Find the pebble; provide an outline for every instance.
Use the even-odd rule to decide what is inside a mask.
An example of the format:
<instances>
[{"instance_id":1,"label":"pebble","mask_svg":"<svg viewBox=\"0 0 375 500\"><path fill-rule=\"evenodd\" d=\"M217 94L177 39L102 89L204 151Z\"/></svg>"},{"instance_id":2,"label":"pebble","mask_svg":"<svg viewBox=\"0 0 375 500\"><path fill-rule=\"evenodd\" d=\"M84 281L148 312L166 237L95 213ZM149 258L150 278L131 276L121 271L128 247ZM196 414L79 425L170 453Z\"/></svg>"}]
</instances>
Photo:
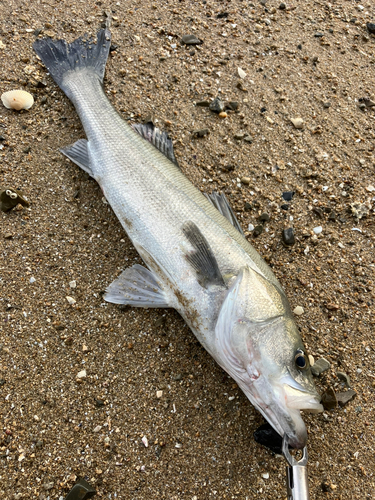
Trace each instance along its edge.
<instances>
[{"instance_id":1,"label":"pebble","mask_svg":"<svg viewBox=\"0 0 375 500\"><path fill-rule=\"evenodd\" d=\"M244 139L244 138L246 135L246 133L241 131L236 133L235 133L233 137L234 137L235 140L240 140Z\"/></svg>"},{"instance_id":2,"label":"pebble","mask_svg":"<svg viewBox=\"0 0 375 500\"><path fill-rule=\"evenodd\" d=\"M95 433L101 432L100 431L102 428L103 427L99 425L97 426L93 429L94 434Z\"/></svg>"},{"instance_id":3,"label":"pebble","mask_svg":"<svg viewBox=\"0 0 375 500\"><path fill-rule=\"evenodd\" d=\"M348 375L344 372L338 371L337 374L336 374L339 379L343 381L348 388L350 388L351 387L351 383L349 375Z\"/></svg>"},{"instance_id":4,"label":"pebble","mask_svg":"<svg viewBox=\"0 0 375 500\"><path fill-rule=\"evenodd\" d=\"M262 234L264 227L263 229L263 225L258 225L254 228L253 232L253 236L256 237L257 237L261 234Z\"/></svg>"},{"instance_id":5,"label":"pebble","mask_svg":"<svg viewBox=\"0 0 375 500\"><path fill-rule=\"evenodd\" d=\"M294 232L293 228L287 228L282 231L282 239L283 243L287 246L291 246L295 244L295 239Z\"/></svg>"},{"instance_id":6,"label":"pebble","mask_svg":"<svg viewBox=\"0 0 375 500\"><path fill-rule=\"evenodd\" d=\"M229 101L229 102L225 104L227 108L232 109L230 110L236 111L238 109L239 105L240 104L236 101Z\"/></svg>"},{"instance_id":7,"label":"pebble","mask_svg":"<svg viewBox=\"0 0 375 500\"><path fill-rule=\"evenodd\" d=\"M330 386L322 395L321 401L323 405L323 407L327 410L331 410L337 407L338 403L335 392Z\"/></svg>"},{"instance_id":8,"label":"pebble","mask_svg":"<svg viewBox=\"0 0 375 500\"><path fill-rule=\"evenodd\" d=\"M299 117L295 118L292 118L290 119L292 123L296 129L303 129L304 123L303 119Z\"/></svg>"},{"instance_id":9,"label":"pebble","mask_svg":"<svg viewBox=\"0 0 375 500\"><path fill-rule=\"evenodd\" d=\"M282 194L282 198L286 201L291 201L295 193L294 191L286 191L288 192L283 192Z\"/></svg>"},{"instance_id":10,"label":"pebble","mask_svg":"<svg viewBox=\"0 0 375 500\"><path fill-rule=\"evenodd\" d=\"M324 102L323 105L324 108L329 109L327 108L331 107L331 103L329 102Z\"/></svg>"},{"instance_id":11,"label":"pebble","mask_svg":"<svg viewBox=\"0 0 375 500\"><path fill-rule=\"evenodd\" d=\"M76 378L81 379L86 378L87 374L86 370L84 370L86 369L82 370L79 372L78 373L76 376Z\"/></svg>"},{"instance_id":12,"label":"pebble","mask_svg":"<svg viewBox=\"0 0 375 500\"><path fill-rule=\"evenodd\" d=\"M311 371L314 376L318 376L329 369L331 365L330 364L325 358L321 358L317 360L316 360L313 366L311 366Z\"/></svg>"},{"instance_id":13,"label":"pebble","mask_svg":"<svg viewBox=\"0 0 375 500\"><path fill-rule=\"evenodd\" d=\"M286 4L284 3L280 3L279 8L281 10L285 10L286 8Z\"/></svg>"},{"instance_id":14,"label":"pebble","mask_svg":"<svg viewBox=\"0 0 375 500\"><path fill-rule=\"evenodd\" d=\"M206 100L202 100L204 101L200 101L196 102L196 106L204 107L208 107L210 106L210 102Z\"/></svg>"},{"instance_id":15,"label":"pebble","mask_svg":"<svg viewBox=\"0 0 375 500\"><path fill-rule=\"evenodd\" d=\"M31 284L35 282L37 280L33 277L31 277L29 281L30 283Z\"/></svg>"},{"instance_id":16,"label":"pebble","mask_svg":"<svg viewBox=\"0 0 375 500\"><path fill-rule=\"evenodd\" d=\"M96 495L96 491L85 479L80 479L73 487L65 498L65 500L87 500L91 498Z\"/></svg>"},{"instance_id":17,"label":"pebble","mask_svg":"<svg viewBox=\"0 0 375 500\"><path fill-rule=\"evenodd\" d=\"M183 35L182 38L182 42L187 45L199 45L203 43L202 40L198 39L195 35Z\"/></svg>"},{"instance_id":18,"label":"pebble","mask_svg":"<svg viewBox=\"0 0 375 500\"><path fill-rule=\"evenodd\" d=\"M195 137L204 137L209 134L209 129L205 128L203 129L201 129L193 131L192 134Z\"/></svg>"},{"instance_id":19,"label":"pebble","mask_svg":"<svg viewBox=\"0 0 375 500\"><path fill-rule=\"evenodd\" d=\"M220 98L221 97L216 97L209 105L209 109L214 112L219 114L220 113L224 111L225 107L225 106L223 102Z\"/></svg>"},{"instance_id":20,"label":"pebble","mask_svg":"<svg viewBox=\"0 0 375 500\"><path fill-rule=\"evenodd\" d=\"M142 438L142 442L146 448L149 446L148 440L146 436L143 436Z\"/></svg>"},{"instance_id":21,"label":"pebble","mask_svg":"<svg viewBox=\"0 0 375 500\"><path fill-rule=\"evenodd\" d=\"M318 226L314 228L313 227L313 231L316 235L321 234L323 229L322 226Z\"/></svg>"},{"instance_id":22,"label":"pebble","mask_svg":"<svg viewBox=\"0 0 375 500\"><path fill-rule=\"evenodd\" d=\"M338 403L340 406L344 406L350 401L354 399L357 394L354 390L350 389L348 391L342 392L337 393L336 396Z\"/></svg>"},{"instance_id":23,"label":"pebble","mask_svg":"<svg viewBox=\"0 0 375 500\"><path fill-rule=\"evenodd\" d=\"M219 113L219 117L222 119L223 119L227 117L227 113L223 111Z\"/></svg>"},{"instance_id":24,"label":"pebble","mask_svg":"<svg viewBox=\"0 0 375 500\"><path fill-rule=\"evenodd\" d=\"M375 23L367 23L366 25L367 27L367 31L368 29L369 33L375 34Z\"/></svg>"},{"instance_id":25,"label":"pebble","mask_svg":"<svg viewBox=\"0 0 375 500\"><path fill-rule=\"evenodd\" d=\"M73 280L69 282L69 284L70 288L75 289L77 285L76 280Z\"/></svg>"},{"instance_id":26,"label":"pebble","mask_svg":"<svg viewBox=\"0 0 375 500\"><path fill-rule=\"evenodd\" d=\"M68 296L66 296L66 299L70 305L72 305L76 304L76 300L72 297Z\"/></svg>"},{"instance_id":27,"label":"pebble","mask_svg":"<svg viewBox=\"0 0 375 500\"><path fill-rule=\"evenodd\" d=\"M243 177L240 179L243 184L248 185L250 184L251 179L248 177Z\"/></svg>"},{"instance_id":28,"label":"pebble","mask_svg":"<svg viewBox=\"0 0 375 500\"><path fill-rule=\"evenodd\" d=\"M159 399L163 396L163 392L162 390L158 390L156 393L156 397Z\"/></svg>"},{"instance_id":29,"label":"pebble","mask_svg":"<svg viewBox=\"0 0 375 500\"><path fill-rule=\"evenodd\" d=\"M9 233L7 233L4 235L4 239L9 240L11 240L13 238L13 234Z\"/></svg>"},{"instance_id":30,"label":"pebble","mask_svg":"<svg viewBox=\"0 0 375 500\"><path fill-rule=\"evenodd\" d=\"M250 223L249 223L248 227L248 231L253 231L254 229L254 225Z\"/></svg>"},{"instance_id":31,"label":"pebble","mask_svg":"<svg viewBox=\"0 0 375 500\"><path fill-rule=\"evenodd\" d=\"M258 221L262 223L268 222L270 219L270 218L269 214L265 213L263 213L258 217Z\"/></svg>"},{"instance_id":32,"label":"pebble","mask_svg":"<svg viewBox=\"0 0 375 500\"><path fill-rule=\"evenodd\" d=\"M299 316L303 314L304 312L304 310L302 306L297 306L293 311L293 313Z\"/></svg>"},{"instance_id":33,"label":"pebble","mask_svg":"<svg viewBox=\"0 0 375 500\"><path fill-rule=\"evenodd\" d=\"M238 70L238 74L241 79L244 79L246 77L246 73L242 70L243 69L239 67Z\"/></svg>"}]
</instances>

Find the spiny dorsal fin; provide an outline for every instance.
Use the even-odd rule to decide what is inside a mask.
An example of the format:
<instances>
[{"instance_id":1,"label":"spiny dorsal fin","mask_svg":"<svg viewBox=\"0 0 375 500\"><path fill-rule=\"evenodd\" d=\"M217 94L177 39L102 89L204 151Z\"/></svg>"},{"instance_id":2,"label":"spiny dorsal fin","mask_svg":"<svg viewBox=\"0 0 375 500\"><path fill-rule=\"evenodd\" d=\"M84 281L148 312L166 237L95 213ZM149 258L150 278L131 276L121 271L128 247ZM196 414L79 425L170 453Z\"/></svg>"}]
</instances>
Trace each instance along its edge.
<instances>
[{"instance_id":1,"label":"spiny dorsal fin","mask_svg":"<svg viewBox=\"0 0 375 500\"><path fill-rule=\"evenodd\" d=\"M192 252L186 254L186 258L195 270L197 273L198 280L201 285L206 288L209 285L220 285L225 286L224 280L222 276L215 257L209 244L196 224L191 221L187 221L182 227L183 232L194 249Z\"/></svg>"},{"instance_id":2,"label":"spiny dorsal fin","mask_svg":"<svg viewBox=\"0 0 375 500\"><path fill-rule=\"evenodd\" d=\"M179 166L174 154L172 141L166 132L162 132L151 122L144 124L133 124L132 126L135 131L145 139L155 146L159 151L163 154L178 167Z\"/></svg>"},{"instance_id":3,"label":"spiny dorsal fin","mask_svg":"<svg viewBox=\"0 0 375 500\"><path fill-rule=\"evenodd\" d=\"M224 193L221 194L221 195L214 191L210 194L204 193L207 198L223 216L227 218L232 225L244 236L243 230L242 229Z\"/></svg>"}]
</instances>

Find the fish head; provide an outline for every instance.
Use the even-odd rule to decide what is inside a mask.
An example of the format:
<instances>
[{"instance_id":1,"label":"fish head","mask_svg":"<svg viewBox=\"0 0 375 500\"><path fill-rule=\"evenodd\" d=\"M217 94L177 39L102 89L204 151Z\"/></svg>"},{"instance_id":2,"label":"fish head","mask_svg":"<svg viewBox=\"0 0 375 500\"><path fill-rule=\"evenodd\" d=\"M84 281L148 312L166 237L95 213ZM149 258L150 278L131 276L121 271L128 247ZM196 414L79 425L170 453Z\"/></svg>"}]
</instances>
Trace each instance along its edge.
<instances>
[{"instance_id":1,"label":"fish head","mask_svg":"<svg viewBox=\"0 0 375 500\"><path fill-rule=\"evenodd\" d=\"M307 430L299 411L321 412L323 408L320 402L320 398L313 381L309 359L295 323L287 300L281 288L251 268L245 267L241 271L228 293L221 308L215 330L217 347L223 361L221 365L233 377L249 399L281 436L285 435L290 445L295 448L304 448L307 440Z\"/></svg>"}]
</instances>

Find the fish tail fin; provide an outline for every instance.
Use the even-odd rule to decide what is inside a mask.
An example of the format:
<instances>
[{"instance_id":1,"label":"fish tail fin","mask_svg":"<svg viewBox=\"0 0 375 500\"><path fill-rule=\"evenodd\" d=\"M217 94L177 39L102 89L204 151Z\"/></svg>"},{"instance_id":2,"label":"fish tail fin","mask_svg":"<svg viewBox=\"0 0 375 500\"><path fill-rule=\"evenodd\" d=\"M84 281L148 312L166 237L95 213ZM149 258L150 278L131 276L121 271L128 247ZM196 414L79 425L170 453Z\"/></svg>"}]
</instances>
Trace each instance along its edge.
<instances>
[{"instance_id":1,"label":"fish tail fin","mask_svg":"<svg viewBox=\"0 0 375 500\"><path fill-rule=\"evenodd\" d=\"M110 49L111 39L111 34L108 27L99 31L96 40L90 37L86 36L81 37L69 44L64 40L56 40L49 38L36 40L33 46L36 53L42 61L57 84L65 93L69 98L69 86L64 84L67 75L74 72L91 71L98 77L102 84L103 81L106 63Z\"/></svg>"}]
</instances>

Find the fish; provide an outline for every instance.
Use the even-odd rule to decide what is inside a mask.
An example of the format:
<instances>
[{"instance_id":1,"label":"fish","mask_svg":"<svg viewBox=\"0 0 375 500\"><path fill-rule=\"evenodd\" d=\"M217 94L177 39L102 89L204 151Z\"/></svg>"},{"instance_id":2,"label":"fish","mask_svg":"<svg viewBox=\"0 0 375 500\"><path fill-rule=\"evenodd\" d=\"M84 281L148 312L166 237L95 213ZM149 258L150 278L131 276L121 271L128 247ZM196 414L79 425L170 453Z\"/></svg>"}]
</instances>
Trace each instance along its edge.
<instances>
[{"instance_id":1,"label":"fish","mask_svg":"<svg viewBox=\"0 0 375 500\"><path fill-rule=\"evenodd\" d=\"M74 105L87 136L60 151L97 181L110 205L145 264L137 264L125 269L107 288L104 298L108 302L146 308L173 308L179 312L204 348L235 381L254 406L291 447L303 448L307 441L307 432L300 410L319 412L323 410L312 376L308 355L301 339L290 305L281 285L270 268L247 240L225 195L217 193L204 194L193 185L183 173L174 154L172 139L151 123L129 125L118 113L107 98L103 86L104 73L111 43L111 35L108 24L95 37L82 36L71 43L49 38L38 38L32 46L56 83Z\"/></svg>"}]
</instances>

